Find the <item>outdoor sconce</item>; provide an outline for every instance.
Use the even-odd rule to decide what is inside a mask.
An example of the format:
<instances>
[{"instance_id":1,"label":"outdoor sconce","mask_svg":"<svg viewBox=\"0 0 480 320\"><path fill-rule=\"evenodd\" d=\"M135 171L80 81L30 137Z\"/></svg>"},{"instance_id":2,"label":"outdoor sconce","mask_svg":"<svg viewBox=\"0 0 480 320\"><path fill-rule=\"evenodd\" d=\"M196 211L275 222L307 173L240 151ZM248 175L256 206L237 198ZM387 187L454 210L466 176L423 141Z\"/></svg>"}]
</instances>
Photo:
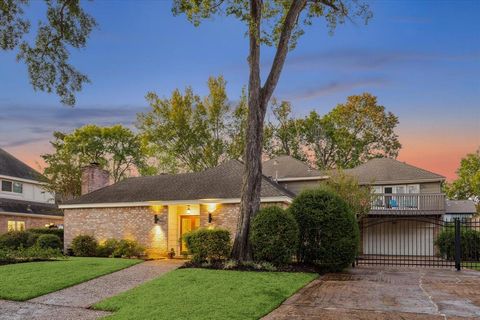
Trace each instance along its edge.
<instances>
[{"instance_id":1,"label":"outdoor sconce","mask_svg":"<svg viewBox=\"0 0 480 320\"><path fill-rule=\"evenodd\" d=\"M154 217L154 223L157 224L158 224L159 220L159 218L157 214L155 214Z\"/></svg>"},{"instance_id":2,"label":"outdoor sconce","mask_svg":"<svg viewBox=\"0 0 480 320\"><path fill-rule=\"evenodd\" d=\"M189 206L188 204L186 212L187 214L191 214L190 204Z\"/></svg>"},{"instance_id":3,"label":"outdoor sconce","mask_svg":"<svg viewBox=\"0 0 480 320\"><path fill-rule=\"evenodd\" d=\"M212 221L212 215L210 212L208 215L208 223L211 223Z\"/></svg>"}]
</instances>

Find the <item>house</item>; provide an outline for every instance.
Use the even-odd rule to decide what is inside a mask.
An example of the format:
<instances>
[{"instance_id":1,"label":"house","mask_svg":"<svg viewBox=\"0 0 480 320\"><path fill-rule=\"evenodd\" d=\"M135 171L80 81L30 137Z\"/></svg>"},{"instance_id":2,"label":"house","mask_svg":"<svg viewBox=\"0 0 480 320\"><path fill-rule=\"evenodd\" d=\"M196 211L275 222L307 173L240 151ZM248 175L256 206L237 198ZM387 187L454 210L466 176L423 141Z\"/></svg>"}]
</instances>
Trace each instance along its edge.
<instances>
[{"instance_id":1,"label":"house","mask_svg":"<svg viewBox=\"0 0 480 320\"><path fill-rule=\"evenodd\" d=\"M151 257L164 256L172 249L178 254L185 250L185 246L181 239L182 235L199 227L215 228L219 227L229 229L233 235L236 230L239 215L243 168L243 164L235 160L231 160L211 169L195 173L173 174L129 178L109 186L106 185L105 173L97 164L92 164L82 176L82 197L63 203L60 207L64 210L65 228L65 248L69 247L73 238L79 235L90 234L100 242L110 238L135 240L147 248L147 254ZM273 205L288 206L295 195L264 175L261 190L261 206Z\"/></svg>"},{"instance_id":2,"label":"house","mask_svg":"<svg viewBox=\"0 0 480 320\"><path fill-rule=\"evenodd\" d=\"M269 177L287 189L295 193L298 193L305 189L317 187L319 182L328 178L329 176L316 169L312 168L304 162L290 156L284 155L265 161L262 165L263 174Z\"/></svg>"},{"instance_id":3,"label":"house","mask_svg":"<svg viewBox=\"0 0 480 320\"><path fill-rule=\"evenodd\" d=\"M4 150L0 148L0 233L4 233L8 231L16 231L49 226L63 226L63 214L54 203L54 194L45 190L40 173L39 173Z\"/></svg>"},{"instance_id":4,"label":"house","mask_svg":"<svg viewBox=\"0 0 480 320\"><path fill-rule=\"evenodd\" d=\"M444 220L448 222L452 221L457 218L462 219L468 219L473 217L477 213L475 203L473 200L446 200L446 206Z\"/></svg>"}]
</instances>

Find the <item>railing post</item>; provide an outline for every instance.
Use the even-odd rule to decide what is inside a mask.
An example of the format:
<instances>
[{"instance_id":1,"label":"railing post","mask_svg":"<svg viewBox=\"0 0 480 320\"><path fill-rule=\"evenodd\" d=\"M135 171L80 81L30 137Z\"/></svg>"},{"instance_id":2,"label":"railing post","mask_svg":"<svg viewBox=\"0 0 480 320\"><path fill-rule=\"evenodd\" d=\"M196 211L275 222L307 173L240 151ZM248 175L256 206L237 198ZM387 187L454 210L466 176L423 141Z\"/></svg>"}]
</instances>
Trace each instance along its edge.
<instances>
[{"instance_id":1,"label":"railing post","mask_svg":"<svg viewBox=\"0 0 480 320\"><path fill-rule=\"evenodd\" d=\"M455 267L457 271L461 271L461 235L460 220L459 218L455 218Z\"/></svg>"}]
</instances>

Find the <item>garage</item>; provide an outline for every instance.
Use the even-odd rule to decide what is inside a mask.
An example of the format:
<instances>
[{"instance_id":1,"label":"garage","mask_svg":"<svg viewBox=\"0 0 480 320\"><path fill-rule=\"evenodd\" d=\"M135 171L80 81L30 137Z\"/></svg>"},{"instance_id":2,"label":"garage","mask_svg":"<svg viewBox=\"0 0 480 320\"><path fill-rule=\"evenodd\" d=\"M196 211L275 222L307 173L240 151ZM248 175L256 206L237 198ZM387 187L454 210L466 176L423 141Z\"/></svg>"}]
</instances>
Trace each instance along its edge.
<instances>
[{"instance_id":1,"label":"garage","mask_svg":"<svg viewBox=\"0 0 480 320\"><path fill-rule=\"evenodd\" d=\"M435 223L426 219L386 218L369 218L362 228L363 254L367 255L411 256L435 256L434 243Z\"/></svg>"}]
</instances>

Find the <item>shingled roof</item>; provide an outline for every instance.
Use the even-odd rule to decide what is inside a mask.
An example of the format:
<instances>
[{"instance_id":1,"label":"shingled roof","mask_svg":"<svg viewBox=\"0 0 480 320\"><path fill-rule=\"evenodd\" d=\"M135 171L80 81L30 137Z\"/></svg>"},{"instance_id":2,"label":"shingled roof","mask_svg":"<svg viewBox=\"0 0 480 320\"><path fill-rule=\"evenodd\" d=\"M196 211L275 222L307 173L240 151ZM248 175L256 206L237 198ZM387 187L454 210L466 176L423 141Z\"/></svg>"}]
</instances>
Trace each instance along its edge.
<instances>
[{"instance_id":1,"label":"shingled roof","mask_svg":"<svg viewBox=\"0 0 480 320\"><path fill-rule=\"evenodd\" d=\"M0 213L18 213L40 215L63 216L62 211L54 204L43 203L27 201L12 199L0 198Z\"/></svg>"},{"instance_id":2,"label":"shingled roof","mask_svg":"<svg viewBox=\"0 0 480 320\"><path fill-rule=\"evenodd\" d=\"M24 179L39 181L41 178L41 174L36 171L10 154L4 150L0 148L0 175L9 176Z\"/></svg>"},{"instance_id":3,"label":"shingled roof","mask_svg":"<svg viewBox=\"0 0 480 320\"><path fill-rule=\"evenodd\" d=\"M287 155L283 155L266 161L262 165L262 171L264 175L270 177L279 181L286 179L290 179L294 178L300 180L303 178L320 178L324 176L320 171L310 167L304 162Z\"/></svg>"},{"instance_id":4,"label":"shingled roof","mask_svg":"<svg viewBox=\"0 0 480 320\"><path fill-rule=\"evenodd\" d=\"M476 209L474 201L470 200L446 200L446 205L445 212L448 214L456 214L467 213L474 214L476 213Z\"/></svg>"},{"instance_id":5,"label":"shingled roof","mask_svg":"<svg viewBox=\"0 0 480 320\"><path fill-rule=\"evenodd\" d=\"M89 204L142 202L151 201L170 201L220 199L238 199L241 195L243 164L235 160L231 160L214 168L208 169L202 172L151 176L129 178L107 187L92 192L75 199L66 202L62 205ZM266 177L263 177L261 192L261 197L295 197L292 193Z\"/></svg>"},{"instance_id":6,"label":"shingled roof","mask_svg":"<svg viewBox=\"0 0 480 320\"><path fill-rule=\"evenodd\" d=\"M391 158L376 158L368 161L367 162L352 169L346 169L344 173L357 177L360 184L377 184L400 183L431 182L441 181L446 180L444 176L425 170Z\"/></svg>"}]
</instances>

